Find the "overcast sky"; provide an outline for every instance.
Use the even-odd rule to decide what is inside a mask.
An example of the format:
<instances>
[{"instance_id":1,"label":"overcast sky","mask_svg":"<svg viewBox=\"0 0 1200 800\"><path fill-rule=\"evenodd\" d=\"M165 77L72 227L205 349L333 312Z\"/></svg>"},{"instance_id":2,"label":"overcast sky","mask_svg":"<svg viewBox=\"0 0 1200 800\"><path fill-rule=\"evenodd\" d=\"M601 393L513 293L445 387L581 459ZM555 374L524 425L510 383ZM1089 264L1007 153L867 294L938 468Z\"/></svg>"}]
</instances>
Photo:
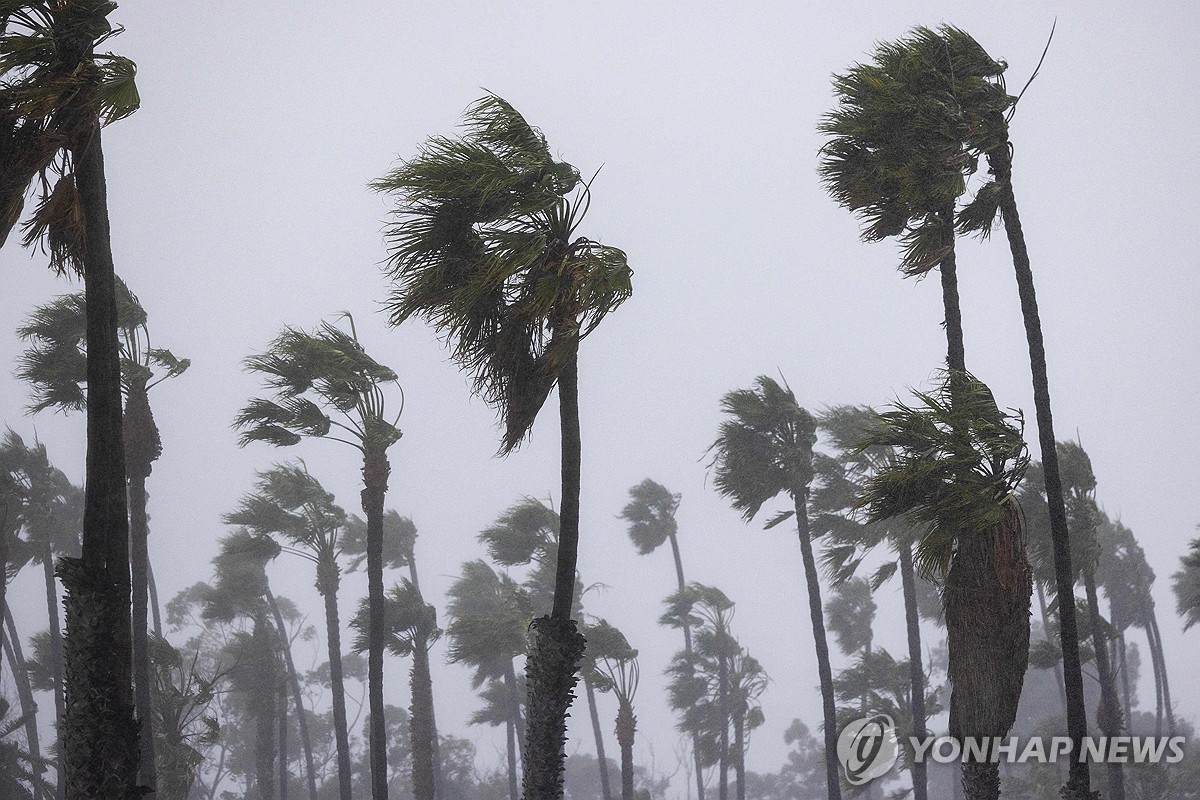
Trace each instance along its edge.
<instances>
[{"instance_id":1,"label":"overcast sky","mask_svg":"<svg viewBox=\"0 0 1200 800\"><path fill-rule=\"evenodd\" d=\"M1025 84L1057 16L1054 44L1012 121L1014 183L1036 276L1059 438L1079 436L1093 459L1103 507L1136 532L1158 577L1155 592L1177 707L1194 720L1200 705L1190 680L1200 656L1200 633L1182 634L1168 580L1200 520L1197 411L1200 278L1193 255L1198 208L1196 12L1186 3L753 3L354 3L333 11L329 4L125 2L110 18L128 29L110 45L138 62L142 110L104 132L116 268L148 309L154 343L194 361L191 370L151 394L165 449L149 480L152 554L163 603L181 588L208 577L223 514L250 488L255 471L298 455L348 510L356 510L359 474L354 451L332 442L238 449L229 423L259 385L240 365L287 324L309 328L348 309L369 352L398 371L406 397L387 505L416 520L422 584L437 606L463 561L483 555L474 536L521 495L558 499L558 423L552 399L522 450L499 460L493 411L477 399L430 329L418 323L391 330L377 311L386 291L382 230L390 204L366 187L433 134L453 134L464 109L487 90L503 96L544 132L553 151L588 175L602 166L582 234L625 249L634 272L634 295L582 345L583 472L581 576L609 587L586 597L587 610L621 627L641 654L638 761L674 769L676 740L660 676L680 637L654 624L674 578L667 552L639 558L616 517L632 485L649 476L681 494L680 537L687 577L722 587L737 603L736 632L774 680L763 698L767 721L750 748L750 769L777 771L786 749L781 734L793 718L819 723L817 675L795 534L743 522L706 480L706 452L720 420L718 398L763 373L784 376L810 411L841 403L884 404L928 382L945 357L939 285L901 278L895 243L860 244L858 222L829 199L817 181L818 120L833 105L830 76L916 25L957 24L1008 65L1010 91ZM998 236L988 244L961 243L959 265L968 367L991 386L1000 404L1026 410L1028 442L1036 443L1027 355L1008 249ZM82 480L84 417L25 416L26 394L9 371L22 347L12 332L33 306L82 284L58 278L11 240L0 255L0 423L45 442L56 465ZM475 705L464 669L434 666L439 727L479 741L481 761L498 764L503 737L464 724ZM271 567L277 592L304 599L313 622L321 618L310 577L299 562ZM905 651L898 585L882 588L879 640L897 656ZM25 633L45 623L31 569L13 588ZM407 706L407 663L389 659L388 701ZM350 575L343 583L344 611L365 593L365 578ZM592 750L590 732L577 725L569 749ZM1153 706L1153 686L1145 675L1141 703Z\"/></svg>"}]
</instances>

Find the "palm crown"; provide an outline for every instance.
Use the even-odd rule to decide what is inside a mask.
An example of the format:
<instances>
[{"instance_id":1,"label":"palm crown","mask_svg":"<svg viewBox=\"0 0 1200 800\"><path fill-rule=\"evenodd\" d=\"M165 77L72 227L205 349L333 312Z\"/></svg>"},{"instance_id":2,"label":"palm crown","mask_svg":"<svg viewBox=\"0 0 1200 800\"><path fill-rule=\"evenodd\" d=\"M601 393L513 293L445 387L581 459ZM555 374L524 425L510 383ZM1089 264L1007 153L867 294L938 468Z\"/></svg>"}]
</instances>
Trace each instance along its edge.
<instances>
[{"instance_id":1,"label":"palm crown","mask_svg":"<svg viewBox=\"0 0 1200 800\"><path fill-rule=\"evenodd\" d=\"M552 158L544 136L503 99L489 94L468 108L463 138L430 138L417 157L397 167L372 185L397 197L396 219L388 229L389 271L396 284L388 303L392 325L416 316L425 317L452 343L454 357L473 374L477 391L499 411L505 425L502 452L513 450L527 433L562 368L582 338L631 294L630 273L624 252L575 235L591 196L575 167Z\"/></svg>"}]
</instances>

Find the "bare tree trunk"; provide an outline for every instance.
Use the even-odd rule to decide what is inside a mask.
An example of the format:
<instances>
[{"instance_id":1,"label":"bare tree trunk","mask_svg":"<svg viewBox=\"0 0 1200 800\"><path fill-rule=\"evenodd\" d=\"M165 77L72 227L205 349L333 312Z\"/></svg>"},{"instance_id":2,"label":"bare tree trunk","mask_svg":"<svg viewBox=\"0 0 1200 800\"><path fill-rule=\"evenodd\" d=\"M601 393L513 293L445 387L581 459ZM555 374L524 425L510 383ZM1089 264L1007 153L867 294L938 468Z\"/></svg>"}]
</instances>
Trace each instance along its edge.
<instances>
[{"instance_id":1,"label":"bare tree trunk","mask_svg":"<svg viewBox=\"0 0 1200 800\"><path fill-rule=\"evenodd\" d=\"M309 791L309 800L316 800L317 796L316 776L310 735L301 688L291 652L290 643L285 632L284 621L275 597L268 587L266 597L281 636L284 659L290 685L297 723L306 764L306 774Z\"/></svg>"},{"instance_id":2,"label":"bare tree trunk","mask_svg":"<svg viewBox=\"0 0 1200 800\"><path fill-rule=\"evenodd\" d=\"M1152 603L1149 612L1150 624L1154 633L1154 643L1162 677L1163 703L1167 721L1168 736L1176 736L1176 727L1170 695L1168 676L1165 660L1165 653L1155 611Z\"/></svg>"},{"instance_id":3,"label":"bare tree trunk","mask_svg":"<svg viewBox=\"0 0 1200 800\"><path fill-rule=\"evenodd\" d=\"M1115 694L1115 687L1108 655L1108 646L1101 629L1098 595L1093 571L1085 568L1083 574L1086 595L1088 600L1090 629L1101 692L1101 709L1097 716L1098 726L1104 735L1111 738L1119 735L1121 730L1121 713ZM1109 783L1108 790L1112 800L1125 800L1124 773L1121 762L1114 760L1107 764Z\"/></svg>"},{"instance_id":4,"label":"bare tree trunk","mask_svg":"<svg viewBox=\"0 0 1200 800\"><path fill-rule=\"evenodd\" d=\"M352 776L341 652L340 627L337 601L338 569L336 564L318 563L318 590L323 595L326 619L328 655L329 659L334 729L337 752L339 795L340 800L352 800Z\"/></svg>"},{"instance_id":5,"label":"bare tree trunk","mask_svg":"<svg viewBox=\"0 0 1200 800\"><path fill-rule=\"evenodd\" d=\"M60 625L57 586L53 570L53 554L48 537L42 550L43 571L46 594L50 643L50 663L51 676L54 683L55 725L61 742L61 726L65 716L64 682L63 678L64 664L62 633ZM55 800L64 800L66 789L62 761L61 757L55 761L56 779Z\"/></svg>"},{"instance_id":6,"label":"bare tree trunk","mask_svg":"<svg viewBox=\"0 0 1200 800\"><path fill-rule=\"evenodd\" d=\"M9 635L3 639L3 650L9 661L16 685L22 713L25 718L25 730L30 754L33 759L32 770L39 775L45 770L45 765L41 760L41 756L36 713L38 708L33 695L32 688L18 633L10 610L6 607L4 611L4 623ZM43 795L41 789L35 787L35 797L39 800Z\"/></svg>"},{"instance_id":7,"label":"bare tree trunk","mask_svg":"<svg viewBox=\"0 0 1200 800\"><path fill-rule=\"evenodd\" d=\"M596 747L601 787L601 794L602 800L612 800L607 761L604 746L601 724L596 703L596 697L593 683L585 672L583 677Z\"/></svg>"},{"instance_id":8,"label":"bare tree trunk","mask_svg":"<svg viewBox=\"0 0 1200 800\"><path fill-rule=\"evenodd\" d=\"M903 594L905 606L907 635L909 655L910 701L912 716L912 736L920 740L926 736L925 677L922 660L919 618L916 597L916 581L911 542L907 540L897 542ZM918 760L911 767L914 800L927 800L927 773L925 760Z\"/></svg>"},{"instance_id":9,"label":"bare tree trunk","mask_svg":"<svg viewBox=\"0 0 1200 800\"><path fill-rule=\"evenodd\" d=\"M634 794L633 748L636 734L636 719L631 705L622 701L619 706L615 731L620 751L621 764L622 800L633 800Z\"/></svg>"},{"instance_id":10,"label":"bare tree trunk","mask_svg":"<svg viewBox=\"0 0 1200 800\"><path fill-rule=\"evenodd\" d=\"M509 800L518 800L519 792L517 773L517 751L515 739L515 724L511 718L506 723L506 736L508 767Z\"/></svg>"},{"instance_id":11,"label":"bare tree trunk","mask_svg":"<svg viewBox=\"0 0 1200 800\"><path fill-rule=\"evenodd\" d=\"M368 444L364 456L363 474L364 486L361 496L363 511L367 518L366 546L369 608L368 657L369 753L372 800L386 800L388 795L386 730L384 712L383 677L383 659L386 636L386 622L384 615L383 561L382 556L384 503L390 469L386 453Z\"/></svg>"},{"instance_id":12,"label":"bare tree trunk","mask_svg":"<svg viewBox=\"0 0 1200 800\"><path fill-rule=\"evenodd\" d=\"M702 759L699 744L699 733L693 732L691 737L693 758L695 769L697 800L704 800L705 794ZM668 537L672 550L676 573L678 591L682 592L686 587L679 545L676 534L672 532ZM686 616L683 620L682 630L684 635L685 651L690 661L692 654L692 640L690 626Z\"/></svg>"},{"instance_id":13,"label":"bare tree trunk","mask_svg":"<svg viewBox=\"0 0 1200 800\"><path fill-rule=\"evenodd\" d=\"M132 615L133 669L137 717L140 724L139 739L140 752L139 783L151 789L148 800L152 800L157 787L151 699L148 635L148 530L146 508L145 474L131 465L129 480L132 580Z\"/></svg>"}]
</instances>

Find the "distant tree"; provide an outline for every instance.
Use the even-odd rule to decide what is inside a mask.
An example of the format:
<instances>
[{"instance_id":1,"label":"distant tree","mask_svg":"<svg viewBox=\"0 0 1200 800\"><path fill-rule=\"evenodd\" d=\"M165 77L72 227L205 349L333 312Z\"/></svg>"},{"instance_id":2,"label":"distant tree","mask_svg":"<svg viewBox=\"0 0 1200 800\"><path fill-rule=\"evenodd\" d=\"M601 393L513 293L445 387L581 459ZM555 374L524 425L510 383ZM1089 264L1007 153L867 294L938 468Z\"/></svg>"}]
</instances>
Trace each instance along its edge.
<instances>
[{"instance_id":1,"label":"distant tree","mask_svg":"<svg viewBox=\"0 0 1200 800\"><path fill-rule=\"evenodd\" d=\"M612 691L618 703L615 731L620 753L622 789L622 800L632 800L634 788L633 747L636 734L636 719L633 708L633 700L637 690L640 676L636 649L631 647L624 634L601 618L583 629L588 641L583 674L595 673L592 681L599 684L603 691ZM597 735L599 767L601 771L603 793L607 796L607 768Z\"/></svg>"},{"instance_id":2,"label":"distant tree","mask_svg":"<svg viewBox=\"0 0 1200 800\"><path fill-rule=\"evenodd\" d=\"M526 436L555 382L559 387L562 449L561 534L552 613L532 626L536 641L527 663L530 706L525 781L527 798L562 797L562 742L583 642L570 617L574 598L579 531L580 449L578 394L578 343L631 294L631 274L624 252L575 234L590 204L590 191L575 168L552 157L544 136L503 99L489 94L467 110L465 138L431 138L418 156L391 171L373 186L398 198L396 219L388 231L390 275L397 284L388 303L391 323L397 325L417 315L430 321L453 345L453 356L474 376L476 391L500 410L505 426L501 452L508 453Z\"/></svg>"},{"instance_id":3,"label":"distant tree","mask_svg":"<svg viewBox=\"0 0 1200 800\"><path fill-rule=\"evenodd\" d=\"M747 522L754 518L764 503L783 493L791 499L792 508L773 517L766 525L768 529L794 516L803 560L811 621L823 699L828 791L830 800L841 800L836 745L837 736L831 667L822 609L819 579L812 547L808 508L809 489L813 476L813 446L816 442L816 420L797 401L791 390L767 376L758 376L754 388L729 392L722 398L721 407L727 418L721 424L717 439L709 450L715 454L710 465L715 471L715 485L719 493L728 496Z\"/></svg>"},{"instance_id":4,"label":"distant tree","mask_svg":"<svg viewBox=\"0 0 1200 800\"><path fill-rule=\"evenodd\" d=\"M283 551L310 561L316 569L315 587L324 601L327 646L330 669L333 716L340 790L346 793L351 772L349 729L346 713L338 598L340 571L338 560L342 552L341 540L346 524L346 514L333 498L303 466L278 465L270 470L259 472L255 492L244 496L238 509L224 516L226 524L238 525L261 537L282 540L283 545L276 543L277 552ZM296 699L296 714L303 715L303 708ZM268 597L265 587L262 598Z\"/></svg>"},{"instance_id":5,"label":"distant tree","mask_svg":"<svg viewBox=\"0 0 1200 800\"><path fill-rule=\"evenodd\" d=\"M219 722L207 712L215 697L217 684L226 676L223 672L205 674L204 668L200 666L198 653L187 659L165 639L151 634L149 641L151 662L154 668L153 707L155 725L158 790L156 796L162 800L187 800L195 781L197 770L203 761L202 747L215 743L220 733Z\"/></svg>"},{"instance_id":6,"label":"distant tree","mask_svg":"<svg viewBox=\"0 0 1200 800\"><path fill-rule=\"evenodd\" d=\"M1190 552L1181 557L1182 569L1172 575L1173 589L1176 596L1178 613L1185 619L1184 631L1188 630L1200 621L1200 538L1191 540Z\"/></svg>"},{"instance_id":7,"label":"distant tree","mask_svg":"<svg viewBox=\"0 0 1200 800\"><path fill-rule=\"evenodd\" d=\"M70 794L97 800L124 800L136 791L138 748L131 670L129 547L114 274L100 128L135 112L140 102L134 81L135 65L129 59L96 49L119 31L106 19L117 5L106 0L12 0L0 6L5 21L0 55L0 206L0 247L21 218L25 197L32 187L39 199L26 225L25 244L41 244L49 254L50 267L61 274L69 269L83 275L88 298L87 333L88 408L85 512L81 560L61 561L60 571L67 593L67 704L61 735L65 780Z\"/></svg>"},{"instance_id":8,"label":"distant tree","mask_svg":"<svg viewBox=\"0 0 1200 800\"><path fill-rule=\"evenodd\" d=\"M357 449L363 457L361 506L367 519L366 551L369 600L373 608L381 608L384 601L383 572L384 505L390 469L386 451L402 437L396 425L400 415L388 416L384 386L398 383L395 371L376 362L359 343L352 318L348 314L350 334L326 322L311 334L287 327L263 354L246 358L247 368L262 375L266 386L275 392L274 399L253 399L238 415L234 424L242 430L241 445L260 440L276 446L292 446L308 436L341 442ZM371 618L378 622L370 637L368 694L371 711L371 792L374 800L387 800L386 734L383 713L383 653L386 639L382 612ZM349 764L339 762L347 774L341 778L341 800L350 800Z\"/></svg>"},{"instance_id":9,"label":"distant tree","mask_svg":"<svg viewBox=\"0 0 1200 800\"><path fill-rule=\"evenodd\" d=\"M860 502L871 522L907 515L915 524L928 526L917 545L914 563L921 574L945 579L942 594L948 636L951 695L949 733L956 737L1003 737L1013 725L1028 661L1030 626L1031 568L1027 560L1018 507L1012 497L1029 461L1021 432L997 407L988 387L967 373L949 372L936 394L916 393L917 403L911 407L898 402L893 410L881 414L877 428L861 446L895 447L896 462L872 476ZM968 760L963 765L963 782L968 800L999 796L998 765L988 761Z\"/></svg>"}]
</instances>

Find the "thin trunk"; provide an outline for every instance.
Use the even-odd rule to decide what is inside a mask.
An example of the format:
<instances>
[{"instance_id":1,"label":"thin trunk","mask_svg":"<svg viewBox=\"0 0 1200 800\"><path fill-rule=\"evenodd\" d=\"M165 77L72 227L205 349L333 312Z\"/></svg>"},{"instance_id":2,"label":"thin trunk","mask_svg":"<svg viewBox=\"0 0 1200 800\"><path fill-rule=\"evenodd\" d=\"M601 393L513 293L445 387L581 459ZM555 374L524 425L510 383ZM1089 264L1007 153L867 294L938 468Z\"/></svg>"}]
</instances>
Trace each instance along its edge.
<instances>
[{"instance_id":1,"label":"thin trunk","mask_svg":"<svg viewBox=\"0 0 1200 800\"><path fill-rule=\"evenodd\" d=\"M798 533L806 580L810 614L822 694L827 791L829 800L841 800L840 779L838 767L837 744L838 732L829 651L824 620L819 580L811 543L807 507L807 488L796 490L793 494Z\"/></svg>"},{"instance_id":2,"label":"thin trunk","mask_svg":"<svg viewBox=\"0 0 1200 800\"><path fill-rule=\"evenodd\" d=\"M246 702L253 718L255 785L258 800L274 800L275 763L277 752L277 701L274 691L259 694L257 690L264 686L274 687L277 666L275 648L271 633L273 629L265 620L265 615L260 614L256 616L251 641L252 652L248 666L251 672L254 690Z\"/></svg>"},{"instance_id":3,"label":"thin trunk","mask_svg":"<svg viewBox=\"0 0 1200 800\"><path fill-rule=\"evenodd\" d=\"M947 229L950 249L939 264L939 269L943 296L944 324L947 341L947 365L950 371L966 372L965 351L956 270L956 254L954 248L954 218L953 203L939 214Z\"/></svg>"},{"instance_id":4,"label":"thin trunk","mask_svg":"<svg viewBox=\"0 0 1200 800\"><path fill-rule=\"evenodd\" d=\"M156 636L163 637L160 605L152 563L148 559L147 564L147 585L149 594L150 606L152 617L153 630Z\"/></svg>"},{"instance_id":5,"label":"thin trunk","mask_svg":"<svg viewBox=\"0 0 1200 800\"><path fill-rule=\"evenodd\" d=\"M697 791L697 800L704 800L704 791L703 766L699 743L699 733L693 732L691 739ZM672 532L668 537L672 550L676 573L678 590L682 592L686 587L680 551L676 534ZM685 650L690 662L692 654L692 638L689 624L685 615L682 628L684 637Z\"/></svg>"},{"instance_id":6,"label":"thin trunk","mask_svg":"<svg viewBox=\"0 0 1200 800\"><path fill-rule=\"evenodd\" d=\"M532 640L526 663L528 698L528 727L525 747L523 784L525 800L558 800L562 799L566 735L566 719L578 678L578 665L584 651L585 641L570 616L573 604L579 531L581 445L578 394L578 363L577 349L566 358L558 379L562 452L560 526L553 608L550 616L536 618L530 625Z\"/></svg>"},{"instance_id":7,"label":"thin trunk","mask_svg":"<svg viewBox=\"0 0 1200 800\"><path fill-rule=\"evenodd\" d=\"M730 688L728 659L725 652L726 646L722 641L718 662L718 704L721 720L721 726L718 742L718 800L727 800L728 796L729 744L729 725L731 718L729 703ZM718 633L726 635L722 630Z\"/></svg>"},{"instance_id":8,"label":"thin trunk","mask_svg":"<svg viewBox=\"0 0 1200 800\"><path fill-rule=\"evenodd\" d=\"M318 564L318 588L324 599L331 687L334 730L337 752L339 795L340 800L352 800L352 772L345 699L345 694L341 655L340 628L337 599L338 569L336 564Z\"/></svg>"},{"instance_id":9,"label":"thin trunk","mask_svg":"<svg viewBox=\"0 0 1200 800\"><path fill-rule=\"evenodd\" d=\"M1125 719L1132 723L1132 717L1133 711L1131 699L1131 693L1127 659L1127 646L1124 631L1122 631L1117 642L1117 654L1119 658L1125 711Z\"/></svg>"},{"instance_id":10,"label":"thin trunk","mask_svg":"<svg viewBox=\"0 0 1200 800\"><path fill-rule=\"evenodd\" d=\"M429 725L433 754L435 793L440 797L442 793L443 777L440 744L437 727L435 709L433 704L432 681L430 677L429 698ZM413 586L419 598L424 603L420 588L414 552L410 550L407 554L410 578ZM428 649L418 651L418 656L425 659L425 670L430 673Z\"/></svg>"},{"instance_id":11,"label":"thin trunk","mask_svg":"<svg viewBox=\"0 0 1200 800\"><path fill-rule=\"evenodd\" d=\"M905 606L908 644L912 722L912 736L922 740L926 735L925 680L922 659L919 618L916 597L916 579L913 561L911 540L898 541L901 579ZM927 768L923 759L912 764L913 800L927 800Z\"/></svg>"},{"instance_id":12,"label":"thin trunk","mask_svg":"<svg viewBox=\"0 0 1200 800\"><path fill-rule=\"evenodd\" d=\"M510 800L518 800L517 757L517 750L515 738L515 726L513 720L509 718L506 722L506 741L507 747L509 796Z\"/></svg>"},{"instance_id":13,"label":"thin trunk","mask_svg":"<svg viewBox=\"0 0 1200 800\"><path fill-rule=\"evenodd\" d=\"M1070 543L1052 416L1045 350L1032 271L1011 182L1011 153L1006 144L988 154L989 167L1000 188L1000 208L1012 257L1029 351L1036 418L1050 520L1059 607L1060 631L1067 705L1067 727L1074 746L1072 752L1082 752L1083 739L1087 736L1086 708L1079 652L1079 639L1073 599L1075 575L1071 562ZM1086 760L1072 759L1064 795L1065 800L1087 800L1090 796L1089 766Z\"/></svg>"},{"instance_id":14,"label":"thin trunk","mask_svg":"<svg viewBox=\"0 0 1200 800\"><path fill-rule=\"evenodd\" d=\"M10 535L8 519L10 514L10 498L3 498L4 502L0 507L0 618L5 618L7 614L7 582L10 539L16 534L15 529ZM5 638L4 626L0 626L0 648L4 646ZM0 659L0 678L3 672L2 659ZM4 26L0 23L0 32Z\"/></svg>"},{"instance_id":15,"label":"thin trunk","mask_svg":"<svg viewBox=\"0 0 1200 800\"><path fill-rule=\"evenodd\" d=\"M746 800L745 759L745 710L741 709L735 714L734 723L734 767L736 771L736 800Z\"/></svg>"},{"instance_id":16,"label":"thin trunk","mask_svg":"<svg viewBox=\"0 0 1200 800\"><path fill-rule=\"evenodd\" d=\"M277 695L278 709L279 773L279 800L287 800L287 788L289 773L288 767L289 759L288 736L288 717L287 676L280 676ZM284 630L280 627L279 632L281 647L286 642Z\"/></svg>"},{"instance_id":17,"label":"thin trunk","mask_svg":"<svg viewBox=\"0 0 1200 800\"><path fill-rule=\"evenodd\" d=\"M1156 738L1162 736L1163 722L1163 702L1162 675L1155 647L1153 632L1147 618L1143 623L1147 638L1147 643L1155 682L1156 704L1155 733Z\"/></svg>"},{"instance_id":18,"label":"thin trunk","mask_svg":"<svg viewBox=\"0 0 1200 800\"><path fill-rule=\"evenodd\" d=\"M1119 736L1121 729L1121 713L1117 702L1107 643L1102 631L1098 597L1093 570L1085 569L1083 573L1085 590L1089 606L1090 631L1096 663L1101 695L1101 707L1097 715L1097 724L1103 734L1109 738ZM1112 800L1125 800L1124 773L1120 762L1113 760L1107 764L1109 783L1108 790Z\"/></svg>"},{"instance_id":19,"label":"thin trunk","mask_svg":"<svg viewBox=\"0 0 1200 800\"><path fill-rule=\"evenodd\" d=\"M414 656L410 682L412 695L410 723L412 744L412 785L414 798L429 799L436 798L435 764L432 729L432 713L433 705L432 686L426 642L419 641Z\"/></svg>"},{"instance_id":20,"label":"thin trunk","mask_svg":"<svg viewBox=\"0 0 1200 800\"><path fill-rule=\"evenodd\" d=\"M388 794L387 771L387 747L384 711L383 676L383 657L387 633L384 613L383 560L382 556L384 503L390 468L385 452L368 444L364 454L364 464L362 470L364 485L361 495L362 507L367 519L366 547L369 609L368 659L369 755L372 800L386 800Z\"/></svg>"},{"instance_id":21,"label":"thin trunk","mask_svg":"<svg viewBox=\"0 0 1200 800\"><path fill-rule=\"evenodd\" d=\"M636 733L636 718L630 703L621 701L619 705L615 731L620 751L622 791L622 800L634 800L634 791L633 749Z\"/></svg>"},{"instance_id":22,"label":"thin trunk","mask_svg":"<svg viewBox=\"0 0 1200 800\"><path fill-rule=\"evenodd\" d=\"M25 729L29 752L33 759L31 769L38 775L46 768L41 762L41 756L36 712L37 708L18 633L10 610L5 607L3 628L7 628L8 636L3 639L3 650L8 659L15 681L23 717L25 717ZM34 797L41 799L42 793L39 787Z\"/></svg>"},{"instance_id":23,"label":"thin trunk","mask_svg":"<svg viewBox=\"0 0 1200 800\"><path fill-rule=\"evenodd\" d=\"M277 627L281 632L282 648L298 727L305 760L310 800L316 800L317 796L316 776L310 736L300 684L290 648L290 642L286 636L283 617L274 595L268 587L266 597Z\"/></svg>"},{"instance_id":24,"label":"thin trunk","mask_svg":"<svg viewBox=\"0 0 1200 800\"><path fill-rule=\"evenodd\" d=\"M508 696L510 704L509 713L514 725L514 729L519 755L522 760L521 765L523 770L525 748L526 744L524 720L517 686L515 670L511 661L506 664L504 680L508 690Z\"/></svg>"},{"instance_id":25,"label":"thin trunk","mask_svg":"<svg viewBox=\"0 0 1200 800\"><path fill-rule=\"evenodd\" d=\"M1040 582L1036 581L1034 583L1039 604L1044 633L1048 641L1050 628L1049 621L1049 614L1044 591ZM1056 661L1053 668L1055 678L1064 715L1067 703L1061 662Z\"/></svg>"},{"instance_id":26,"label":"thin trunk","mask_svg":"<svg viewBox=\"0 0 1200 800\"><path fill-rule=\"evenodd\" d=\"M1176 727L1169 687L1168 673L1166 668L1165 655L1155 609L1152 602L1149 611L1150 623L1154 633L1154 642L1162 676L1163 702L1167 723L1168 736L1176 736Z\"/></svg>"},{"instance_id":27,"label":"thin trunk","mask_svg":"<svg viewBox=\"0 0 1200 800\"><path fill-rule=\"evenodd\" d=\"M148 548L148 533L145 478L150 470L138 468L149 466L129 461L130 469L128 490L129 496L131 543L133 668L137 717L141 725L139 733L140 756L139 785L151 788L151 799L157 787L153 735L148 638L148 595L147 590Z\"/></svg>"},{"instance_id":28,"label":"thin trunk","mask_svg":"<svg viewBox=\"0 0 1200 800\"><path fill-rule=\"evenodd\" d=\"M64 667L62 634L60 624L57 588L53 568L53 554L48 537L43 544L42 557L48 616L48 628L50 639L50 667L54 688L53 692L55 707L55 727L61 741L61 728L65 715L65 706L63 673ZM63 767L61 759L57 759L55 764L56 776L55 800L64 800L66 789Z\"/></svg>"},{"instance_id":29,"label":"thin trunk","mask_svg":"<svg viewBox=\"0 0 1200 800\"><path fill-rule=\"evenodd\" d=\"M596 697L593 683L586 672L583 677L587 698L593 733L595 741L600 778L602 800L612 800L612 798L600 719L596 703Z\"/></svg>"}]
</instances>

